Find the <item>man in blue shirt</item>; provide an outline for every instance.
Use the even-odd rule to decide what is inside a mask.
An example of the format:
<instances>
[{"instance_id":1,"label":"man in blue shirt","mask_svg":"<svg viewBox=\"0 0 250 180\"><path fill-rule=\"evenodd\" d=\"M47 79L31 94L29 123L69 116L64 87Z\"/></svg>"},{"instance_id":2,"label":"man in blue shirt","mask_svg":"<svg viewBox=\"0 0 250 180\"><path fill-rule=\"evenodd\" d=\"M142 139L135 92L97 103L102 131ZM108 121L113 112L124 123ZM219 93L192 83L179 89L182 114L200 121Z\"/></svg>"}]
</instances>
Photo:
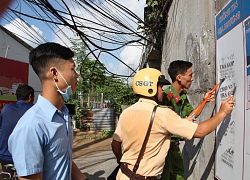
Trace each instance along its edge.
<instances>
[{"instance_id":1,"label":"man in blue shirt","mask_svg":"<svg viewBox=\"0 0 250 180\"><path fill-rule=\"evenodd\" d=\"M0 162L2 165L7 164L13 164L12 156L8 150L8 141L9 137L17 123L24 113L31 107L32 107L34 100L34 89L28 85L26 84L19 84L17 89L16 92L16 97L18 101L14 104L6 104L2 110L1 112L0 121Z\"/></svg>"},{"instance_id":2,"label":"man in blue shirt","mask_svg":"<svg viewBox=\"0 0 250 180\"><path fill-rule=\"evenodd\" d=\"M9 150L12 154L16 170L20 180L25 179L64 180L77 179L85 180L86 178L84 174L80 171L72 159L72 151L73 133L72 122L67 108L64 103L77 89L77 79L79 76L75 70L75 64L73 60L74 53L68 48L55 43L46 43L40 45L31 51L29 56L30 64L40 79L42 86L42 94L39 95L37 103L25 113L18 123L9 139Z\"/></svg>"}]
</instances>

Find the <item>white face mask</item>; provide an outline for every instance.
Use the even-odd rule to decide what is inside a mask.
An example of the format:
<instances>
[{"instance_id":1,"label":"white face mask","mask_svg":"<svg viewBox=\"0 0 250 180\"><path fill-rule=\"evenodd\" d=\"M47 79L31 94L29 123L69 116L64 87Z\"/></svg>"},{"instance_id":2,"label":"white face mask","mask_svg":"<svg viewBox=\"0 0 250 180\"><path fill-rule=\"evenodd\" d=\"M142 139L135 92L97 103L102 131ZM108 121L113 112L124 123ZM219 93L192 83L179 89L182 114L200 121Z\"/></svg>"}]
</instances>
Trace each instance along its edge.
<instances>
[{"instance_id":1,"label":"white face mask","mask_svg":"<svg viewBox=\"0 0 250 180\"><path fill-rule=\"evenodd\" d=\"M66 81L59 71L56 69L59 74L65 82L67 85L68 86L65 92L62 92L59 88L57 84L54 79L53 79L57 88L57 90L62 96L65 102L66 101L71 97L69 96L73 95L73 91L72 90L71 85L68 85L67 81Z\"/></svg>"}]
</instances>

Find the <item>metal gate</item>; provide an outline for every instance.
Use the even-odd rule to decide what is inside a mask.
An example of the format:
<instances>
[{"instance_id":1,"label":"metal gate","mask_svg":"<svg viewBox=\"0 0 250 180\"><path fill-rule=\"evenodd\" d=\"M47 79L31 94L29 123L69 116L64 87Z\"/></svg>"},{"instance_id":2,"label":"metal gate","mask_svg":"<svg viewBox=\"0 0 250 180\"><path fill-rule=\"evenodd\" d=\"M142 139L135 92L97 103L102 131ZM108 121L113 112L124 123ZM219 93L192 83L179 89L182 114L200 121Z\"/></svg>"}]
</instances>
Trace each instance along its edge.
<instances>
[{"instance_id":1,"label":"metal gate","mask_svg":"<svg viewBox=\"0 0 250 180\"><path fill-rule=\"evenodd\" d=\"M92 116L92 121L94 125L94 129L97 131L106 130L114 131L115 129L115 122L114 109L112 108L98 108L96 109L92 109L92 113L93 117Z\"/></svg>"}]
</instances>

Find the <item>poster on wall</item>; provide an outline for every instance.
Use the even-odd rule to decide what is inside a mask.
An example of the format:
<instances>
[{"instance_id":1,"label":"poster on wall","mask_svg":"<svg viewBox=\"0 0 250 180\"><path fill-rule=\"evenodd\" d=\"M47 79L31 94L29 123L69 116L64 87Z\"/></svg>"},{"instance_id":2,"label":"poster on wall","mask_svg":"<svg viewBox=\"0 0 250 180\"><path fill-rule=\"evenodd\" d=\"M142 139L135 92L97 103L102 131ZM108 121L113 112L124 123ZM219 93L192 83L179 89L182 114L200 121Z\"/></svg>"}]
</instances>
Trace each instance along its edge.
<instances>
[{"instance_id":1,"label":"poster on wall","mask_svg":"<svg viewBox=\"0 0 250 180\"><path fill-rule=\"evenodd\" d=\"M224 82L223 82L218 90L217 100L218 108L220 103L233 94L235 87L236 89L234 98L235 104L233 111L226 117L218 127L216 131L216 156L215 167L216 176L220 179L224 180L233 179L241 179L242 177L243 161L244 133L245 132L241 130L244 129L244 101L240 101L244 98L244 80L240 81L238 79L243 79L244 75L244 65L243 42L242 38L238 38L236 42L234 37L242 37L241 25L239 25L233 29L217 41L217 53L216 57L217 69L217 79L218 83L221 79L225 78Z\"/></svg>"},{"instance_id":2,"label":"poster on wall","mask_svg":"<svg viewBox=\"0 0 250 180\"><path fill-rule=\"evenodd\" d=\"M245 69L246 65L244 48L244 33L242 27L243 15L242 4L245 2L238 0L231 0L216 16L216 78L218 83L225 78L225 79L218 90L217 101L217 110L218 112L221 102L223 101L235 92L234 97L235 104L232 112L221 123L216 130L216 147L215 151L216 155L215 160L215 177L222 180L237 179L244 179L243 169L244 171L244 159L245 117L245 101L246 97L245 88L245 75L246 71Z\"/></svg>"},{"instance_id":3,"label":"poster on wall","mask_svg":"<svg viewBox=\"0 0 250 180\"><path fill-rule=\"evenodd\" d=\"M245 142L246 152L245 159L244 163L245 162L244 166L249 168L250 164L250 138L249 134L250 124L249 120L250 116L250 18L249 18L244 21L245 45L247 47L245 48L246 60L246 80L247 78L246 85L246 96L247 94L246 103L246 125L245 132L246 130ZM245 170L244 177L246 179L250 179L250 172L246 171ZM250 5L249 6L250 8Z\"/></svg>"},{"instance_id":4,"label":"poster on wall","mask_svg":"<svg viewBox=\"0 0 250 180\"><path fill-rule=\"evenodd\" d=\"M245 33L246 47L246 56L247 72L247 109L250 109L250 19L249 19L244 22Z\"/></svg>"},{"instance_id":5,"label":"poster on wall","mask_svg":"<svg viewBox=\"0 0 250 180\"><path fill-rule=\"evenodd\" d=\"M16 98L15 93L19 83L24 83L28 84L29 67L28 63L21 62L8 59L0 57L0 61L2 65L0 65L0 112L4 105L8 103L12 103L16 102Z\"/></svg>"}]
</instances>

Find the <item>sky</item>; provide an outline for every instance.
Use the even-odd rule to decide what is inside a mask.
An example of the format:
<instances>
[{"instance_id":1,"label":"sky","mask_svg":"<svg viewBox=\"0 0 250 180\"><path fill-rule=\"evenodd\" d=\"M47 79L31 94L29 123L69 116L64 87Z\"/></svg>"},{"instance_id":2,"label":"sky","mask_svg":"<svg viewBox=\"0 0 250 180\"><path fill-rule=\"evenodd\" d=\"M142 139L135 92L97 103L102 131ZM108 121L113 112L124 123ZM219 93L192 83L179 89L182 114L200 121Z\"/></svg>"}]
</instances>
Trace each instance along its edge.
<instances>
[{"instance_id":1,"label":"sky","mask_svg":"<svg viewBox=\"0 0 250 180\"><path fill-rule=\"evenodd\" d=\"M69 38L76 38L77 34L68 28L64 26L47 26L44 22L23 16L18 17L8 10L3 16L0 20L0 24L15 34L33 47L35 47L39 44L43 42L55 42L59 43L63 45L71 46L69 40L65 37L65 33ZM137 43L133 43L128 46L123 47L118 50L112 51L112 54L120 59L131 68L135 70L138 66L140 61L141 56L143 47ZM107 53L102 52L99 57L100 61L105 64L108 70L116 74L128 75L132 73L130 69ZM143 19L144 14L145 0L117 0L117 2L127 8L138 16ZM81 17L93 21L97 22L101 18L93 14L92 14L76 5L69 0L65 0L65 1L72 12L76 15ZM33 15L28 6L20 0L14 0L10 7L16 11L25 13L30 12L28 14ZM89 30L83 29L83 31L91 36L102 40L94 42L99 46L106 48L116 48L115 46L109 43L103 42L106 40L99 35ZM123 14L115 12L117 11L112 9L112 8L108 10L114 14L118 13L117 14L117 18L122 19L126 22L127 25L136 30L137 28L137 24ZM50 3L56 8L61 8L59 5L59 0L50 0ZM94 28L101 28L93 24L89 23L85 21L83 24ZM106 1L99 0L100 3L105 7ZM96 57L100 51L95 51ZM118 39L123 39L119 35ZM91 49L96 49L90 45ZM32 37L26 34L32 34ZM107 26L111 26L109 23ZM81 20L79 18L79 23ZM113 28L118 28L114 26ZM37 32L39 35L38 37Z\"/></svg>"}]
</instances>

